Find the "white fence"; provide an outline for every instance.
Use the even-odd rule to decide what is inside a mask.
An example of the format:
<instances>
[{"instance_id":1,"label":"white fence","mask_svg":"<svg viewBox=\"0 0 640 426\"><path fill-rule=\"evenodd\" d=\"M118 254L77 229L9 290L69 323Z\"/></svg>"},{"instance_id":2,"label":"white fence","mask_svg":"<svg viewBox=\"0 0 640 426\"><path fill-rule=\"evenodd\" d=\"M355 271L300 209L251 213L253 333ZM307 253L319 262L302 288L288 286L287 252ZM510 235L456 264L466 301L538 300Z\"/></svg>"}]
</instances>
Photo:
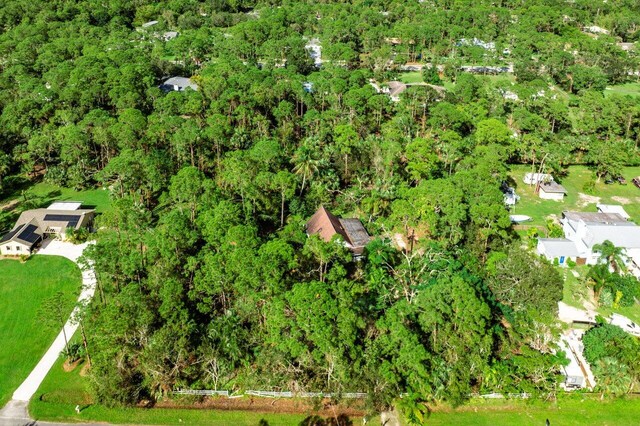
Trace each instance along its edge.
<instances>
[{"instance_id":1,"label":"white fence","mask_svg":"<svg viewBox=\"0 0 640 426\"><path fill-rule=\"evenodd\" d=\"M187 395L214 396L212 395L231 397L229 398L239 397L244 395L268 398L331 398L336 397L348 399L363 399L367 397L367 393L356 392L348 393L301 392L295 392L287 391L281 392L273 391L247 390L241 393L234 395L228 391L224 390L201 390L181 389L171 392L172 394ZM490 393L492 394L471 394L472 397L478 397L486 399L501 399L505 398L522 399L526 399L530 397L528 393L512 394Z\"/></svg>"},{"instance_id":2,"label":"white fence","mask_svg":"<svg viewBox=\"0 0 640 426\"><path fill-rule=\"evenodd\" d=\"M323 398L327 398L338 397L352 399L362 399L366 397L368 393L344 393L340 394L336 393L310 392L282 392L270 391L248 390L243 393L245 395L270 398L291 398L295 397L300 398L314 398L318 397ZM180 389L172 392L173 394L186 395L213 396L214 395L230 397L230 391L206 390L200 390ZM240 396L241 394L236 395Z\"/></svg>"}]
</instances>

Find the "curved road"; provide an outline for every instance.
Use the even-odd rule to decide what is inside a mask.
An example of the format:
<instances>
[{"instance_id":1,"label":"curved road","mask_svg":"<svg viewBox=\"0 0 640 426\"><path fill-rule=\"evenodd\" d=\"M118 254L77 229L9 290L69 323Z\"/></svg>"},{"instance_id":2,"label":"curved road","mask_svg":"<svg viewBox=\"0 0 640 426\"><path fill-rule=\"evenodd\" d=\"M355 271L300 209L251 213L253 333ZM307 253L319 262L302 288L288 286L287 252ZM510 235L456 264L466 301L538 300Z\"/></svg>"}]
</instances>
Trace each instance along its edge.
<instances>
[{"instance_id":1,"label":"curved road","mask_svg":"<svg viewBox=\"0 0 640 426\"><path fill-rule=\"evenodd\" d=\"M4 426L23 425L45 425L50 423L36 422L29 418L27 408L28 402L35 393L63 350L65 345L63 331L61 330L57 337L44 355L29 375L13 394L12 399L0 412L0 425ZM39 255L53 255L65 257L77 264L84 250L91 242L79 245L55 240L48 240L38 252ZM82 289L77 302L89 302L94 294L96 281L95 274L92 268L82 271ZM79 326L71 320L78 308L76 307L64 326L64 330L69 340Z\"/></svg>"}]
</instances>

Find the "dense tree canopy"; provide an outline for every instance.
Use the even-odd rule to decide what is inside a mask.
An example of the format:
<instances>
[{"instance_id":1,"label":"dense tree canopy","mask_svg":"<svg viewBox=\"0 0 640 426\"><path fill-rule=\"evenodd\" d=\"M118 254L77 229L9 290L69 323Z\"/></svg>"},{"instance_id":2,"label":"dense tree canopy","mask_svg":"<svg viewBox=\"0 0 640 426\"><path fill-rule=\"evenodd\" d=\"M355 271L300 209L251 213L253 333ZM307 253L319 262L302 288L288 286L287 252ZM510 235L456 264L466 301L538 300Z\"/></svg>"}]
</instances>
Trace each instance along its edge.
<instances>
[{"instance_id":1,"label":"dense tree canopy","mask_svg":"<svg viewBox=\"0 0 640 426\"><path fill-rule=\"evenodd\" d=\"M545 163L559 173L569 164L589 164L598 178L617 175L623 165L637 164L640 135L640 101L634 97L602 94L605 86L637 79L638 56L617 43L634 43L640 36L640 11L635 0L600 2L582 0L385 2L381 1L319 2L233 0L203 2L195 0L134 2L14 0L0 5L0 192L18 172L32 174L59 185L77 188L102 186L110 191L114 208L100 217L97 243L87 255L95 261L99 295L88 311L86 325L92 360L91 376L95 397L107 404L129 404L183 387L237 390L251 386L273 389L368 393L372 409L382 409L403 393L414 403L444 400L460 405L474 391L503 391L549 395L555 392L561 360L553 349L553 314L562 295L562 280L552 266L524 251L514 236L500 188L512 163ZM358 262L344 246L304 235L304 222L322 203L340 214L360 218L374 237ZM406 62L422 64L427 85L412 86L394 102L370 83L395 80ZM495 79L463 72L466 65L514 68L510 79ZM165 93L158 86L170 76L190 77L199 89ZM322 67L316 66L306 47L315 38L322 47ZM609 33L591 34L591 26L603 27Z\"/></svg>"}]
</instances>

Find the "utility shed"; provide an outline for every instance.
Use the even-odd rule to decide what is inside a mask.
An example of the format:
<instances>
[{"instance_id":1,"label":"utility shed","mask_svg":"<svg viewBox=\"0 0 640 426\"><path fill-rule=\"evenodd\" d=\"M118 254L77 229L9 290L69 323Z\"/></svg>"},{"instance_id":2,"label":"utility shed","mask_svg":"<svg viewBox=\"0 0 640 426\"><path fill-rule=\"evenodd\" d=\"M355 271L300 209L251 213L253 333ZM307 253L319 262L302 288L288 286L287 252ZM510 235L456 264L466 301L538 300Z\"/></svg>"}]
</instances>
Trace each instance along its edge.
<instances>
[{"instance_id":1,"label":"utility shed","mask_svg":"<svg viewBox=\"0 0 640 426\"><path fill-rule=\"evenodd\" d=\"M552 200L559 201L563 201L566 193L566 189L561 185L553 181L541 183L539 187L539 197L542 199Z\"/></svg>"},{"instance_id":2,"label":"utility shed","mask_svg":"<svg viewBox=\"0 0 640 426\"><path fill-rule=\"evenodd\" d=\"M351 250L355 257L362 256L364 248L371 238L359 219L353 218L343 219L334 215L322 206L320 207L309 220L306 225L306 231L307 235L319 235L324 241L329 242L336 235L340 235L343 241L345 246Z\"/></svg>"}]
</instances>

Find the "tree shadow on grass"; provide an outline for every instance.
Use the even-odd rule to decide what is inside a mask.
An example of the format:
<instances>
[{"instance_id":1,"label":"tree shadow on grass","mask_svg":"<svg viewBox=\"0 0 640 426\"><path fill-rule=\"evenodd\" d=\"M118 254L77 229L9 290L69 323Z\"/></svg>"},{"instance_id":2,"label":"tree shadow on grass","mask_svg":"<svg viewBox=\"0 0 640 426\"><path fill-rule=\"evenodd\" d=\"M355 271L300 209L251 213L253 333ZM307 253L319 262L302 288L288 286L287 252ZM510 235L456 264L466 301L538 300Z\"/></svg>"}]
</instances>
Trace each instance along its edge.
<instances>
[{"instance_id":1,"label":"tree shadow on grass","mask_svg":"<svg viewBox=\"0 0 640 426\"><path fill-rule=\"evenodd\" d=\"M346 414L342 414L336 417L323 418L317 415L313 415L309 416L303 420L300 424L300 426L353 426L353 422Z\"/></svg>"}]
</instances>

